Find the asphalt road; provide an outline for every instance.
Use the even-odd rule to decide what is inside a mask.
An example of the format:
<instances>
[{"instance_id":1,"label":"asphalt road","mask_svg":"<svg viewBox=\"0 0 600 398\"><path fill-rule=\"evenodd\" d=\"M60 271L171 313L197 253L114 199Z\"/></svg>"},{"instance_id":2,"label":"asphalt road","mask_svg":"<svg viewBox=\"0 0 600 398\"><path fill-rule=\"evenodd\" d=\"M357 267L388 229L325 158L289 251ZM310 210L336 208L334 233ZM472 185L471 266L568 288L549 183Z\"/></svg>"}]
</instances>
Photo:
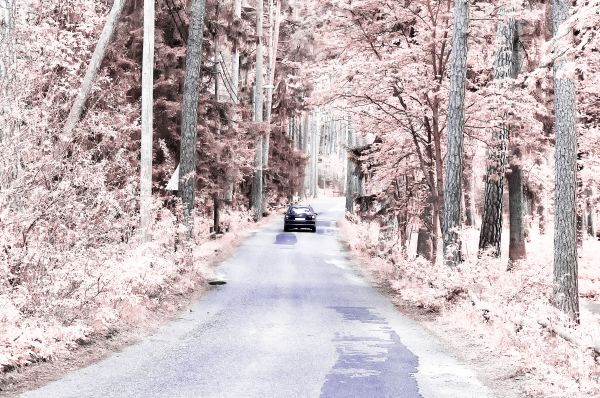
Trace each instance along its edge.
<instances>
[{"instance_id":1,"label":"asphalt road","mask_svg":"<svg viewBox=\"0 0 600 398\"><path fill-rule=\"evenodd\" d=\"M313 200L313 207L320 213L317 232L282 232L282 221L267 225L245 241L221 267L229 282L208 292L177 320L163 327L154 335L96 364L74 372L40 389L21 395L28 398L75 397L284 397L370 397L435 398L488 397L489 393L472 371L447 354L439 343L418 325L397 313L392 305L357 272L336 238L336 222L343 214L343 198Z\"/></svg>"}]
</instances>

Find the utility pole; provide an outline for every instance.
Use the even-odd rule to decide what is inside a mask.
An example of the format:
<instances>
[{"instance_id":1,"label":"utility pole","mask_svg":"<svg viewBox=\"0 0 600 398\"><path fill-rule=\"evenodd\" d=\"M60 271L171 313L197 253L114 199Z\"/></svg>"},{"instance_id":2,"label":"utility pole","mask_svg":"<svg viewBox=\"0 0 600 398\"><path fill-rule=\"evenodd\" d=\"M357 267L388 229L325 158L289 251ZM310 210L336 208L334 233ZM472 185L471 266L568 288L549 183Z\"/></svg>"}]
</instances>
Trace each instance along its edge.
<instances>
[{"instance_id":1,"label":"utility pole","mask_svg":"<svg viewBox=\"0 0 600 398\"><path fill-rule=\"evenodd\" d=\"M142 81L141 128L141 158L140 205L141 229L145 240L149 239L151 223L152 191L152 155L153 133L153 85L154 55L155 5L154 0L144 0L144 27L143 50Z\"/></svg>"},{"instance_id":2,"label":"utility pole","mask_svg":"<svg viewBox=\"0 0 600 398\"><path fill-rule=\"evenodd\" d=\"M261 123L263 120L263 32L263 0L257 0L256 15L256 19L257 26L256 30L257 36L256 61L256 77L254 101L255 113L255 122ZM259 134L256 139L255 166L254 179L252 187L252 207L254 211L256 220L261 220L263 207L262 208L263 194L262 190L263 178L263 151L264 139L263 134Z\"/></svg>"},{"instance_id":3,"label":"utility pole","mask_svg":"<svg viewBox=\"0 0 600 398\"><path fill-rule=\"evenodd\" d=\"M240 53L238 44L237 43L234 45L234 49L232 59L232 74L231 79L232 83L233 99L234 103L239 103L238 94L239 96L239 75L240 57ZM239 19L241 16L242 0L235 0L234 7L234 16Z\"/></svg>"}]
</instances>

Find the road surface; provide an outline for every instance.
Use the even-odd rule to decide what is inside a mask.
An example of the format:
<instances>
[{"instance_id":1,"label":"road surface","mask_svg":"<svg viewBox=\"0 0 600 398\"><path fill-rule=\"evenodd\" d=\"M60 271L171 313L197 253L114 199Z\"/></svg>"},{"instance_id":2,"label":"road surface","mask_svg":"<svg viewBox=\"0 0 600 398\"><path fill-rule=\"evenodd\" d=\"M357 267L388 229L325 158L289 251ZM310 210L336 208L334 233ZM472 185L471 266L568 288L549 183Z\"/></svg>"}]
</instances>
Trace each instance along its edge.
<instances>
[{"instance_id":1,"label":"road surface","mask_svg":"<svg viewBox=\"0 0 600 398\"><path fill-rule=\"evenodd\" d=\"M312 201L313 207L320 213L316 232L282 232L282 220L269 224L247 239L220 268L229 283L210 291L175 321L163 327L154 335L96 364L74 372L42 388L21 395L28 398L73 397L230 397L234 398L269 397L362 397L437 398L486 397L491 394L476 378L475 373L447 354L436 340L415 323L398 314L392 304L357 273L336 236L336 221L342 217L344 202L340 197Z\"/></svg>"}]
</instances>

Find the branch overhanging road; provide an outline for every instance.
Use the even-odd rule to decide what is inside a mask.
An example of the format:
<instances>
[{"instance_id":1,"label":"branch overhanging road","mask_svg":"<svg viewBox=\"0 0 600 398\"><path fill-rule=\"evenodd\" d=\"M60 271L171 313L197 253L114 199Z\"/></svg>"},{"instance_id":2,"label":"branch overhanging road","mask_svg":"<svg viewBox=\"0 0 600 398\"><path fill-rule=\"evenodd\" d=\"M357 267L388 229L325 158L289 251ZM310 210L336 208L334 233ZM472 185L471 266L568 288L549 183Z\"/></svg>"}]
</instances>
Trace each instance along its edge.
<instances>
[{"instance_id":1,"label":"branch overhanging road","mask_svg":"<svg viewBox=\"0 0 600 398\"><path fill-rule=\"evenodd\" d=\"M227 276L228 284L209 291L187 312L152 336L98 363L74 372L40 389L23 394L23 398L74 397L249 397L366 397L439 398L488 397L491 393L478 381L474 372L446 353L440 344L419 325L399 314L392 304L355 271L336 235L336 221L343 216L344 201L341 197L313 200L313 207L320 213L317 232L282 232L282 219L264 227L245 241L219 270Z\"/></svg>"}]
</instances>

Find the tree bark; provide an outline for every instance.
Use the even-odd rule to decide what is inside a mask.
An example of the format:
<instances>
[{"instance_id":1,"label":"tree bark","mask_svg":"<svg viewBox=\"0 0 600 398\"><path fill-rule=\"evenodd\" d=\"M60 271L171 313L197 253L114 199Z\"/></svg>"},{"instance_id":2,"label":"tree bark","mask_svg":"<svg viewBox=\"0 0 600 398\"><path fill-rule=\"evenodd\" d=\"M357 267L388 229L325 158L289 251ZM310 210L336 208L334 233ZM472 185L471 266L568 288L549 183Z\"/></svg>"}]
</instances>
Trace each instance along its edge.
<instances>
[{"instance_id":1,"label":"tree bark","mask_svg":"<svg viewBox=\"0 0 600 398\"><path fill-rule=\"evenodd\" d=\"M213 35L213 65L214 87L214 99L217 104L220 100L219 96L220 92L221 68L219 56L219 41L218 32ZM217 6L217 15L218 13L218 4Z\"/></svg>"},{"instance_id":2,"label":"tree bark","mask_svg":"<svg viewBox=\"0 0 600 398\"><path fill-rule=\"evenodd\" d=\"M217 234L221 233L220 228L220 217L219 198L218 196L215 192L213 195L213 231Z\"/></svg>"},{"instance_id":3,"label":"tree bark","mask_svg":"<svg viewBox=\"0 0 600 398\"><path fill-rule=\"evenodd\" d=\"M268 169L269 152L270 142L270 125L272 117L272 108L275 70L279 39L279 35L281 18L281 0L277 2L277 6L274 8L273 0L269 0L269 13L270 17L269 26L269 41L268 50L267 73L267 88L265 110L266 116L266 120L269 125L269 129L265 138L263 150L263 168Z\"/></svg>"},{"instance_id":4,"label":"tree bark","mask_svg":"<svg viewBox=\"0 0 600 398\"><path fill-rule=\"evenodd\" d=\"M522 170L518 163L510 164L510 168L507 175L509 194L509 218L510 222L509 263L509 269L513 262L527 258L526 257L524 215L524 200Z\"/></svg>"},{"instance_id":5,"label":"tree bark","mask_svg":"<svg viewBox=\"0 0 600 398\"><path fill-rule=\"evenodd\" d=\"M353 185L355 166L353 160L352 160L350 151L354 148L355 143L353 130L350 126L350 122L348 119L348 123L346 127L347 131L347 142L348 154L346 172L346 211L350 213L354 213L354 200L355 190Z\"/></svg>"},{"instance_id":6,"label":"tree bark","mask_svg":"<svg viewBox=\"0 0 600 398\"><path fill-rule=\"evenodd\" d=\"M239 67L240 63L240 51L237 43L234 43L234 48L232 54L231 83L231 97L234 104L239 104L239 81L240 71ZM235 188L235 183L234 168L230 161L225 171L225 184L224 201L228 203L232 202ZM235 0L234 5L234 16L237 18L241 18L241 0ZM231 123L235 127L237 127L238 120L240 120L239 111L235 108Z\"/></svg>"},{"instance_id":7,"label":"tree bark","mask_svg":"<svg viewBox=\"0 0 600 398\"><path fill-rule=\"evenodd\" d=\"M594 192L593 188L588 188L586 191L586 213L587 225L586 231L589 236L595 237L596 226L595 225L595 209L593 200Z\"/></svg>"},{"instance_id":8,"label":"tree bark","mask_svg":"<svg viewBox=\"0 0 600 398\"><path fill-rule=\"evenodd\" d=\"M12 112L11 107L14 101L14 89L16 74L16 59L15 54L16 38L15 33L16 7L16 0L0 0L0 99L2 103L1 115L8 118L7 122L11 121ZM8 125L4 125L0 133L0 142L4 142L8 138L12 136L13 123L8 123Z\"/></svg>"},{"instance_id":9,"label":"tree bark","mask_svg":"<svg viewBox=\"0 0 600 398\"><path fill-rule=\"evenodd\" d=\"M0 0L0 91L5 98L9 93L10 86L15 74L15 46L16 42L15 31L16 5L16 0Z\"/></svg>"},{"instance_id":10,"label":"tree bark","mask_svg":"<svg viewBox=\"0 0 600 398\"><path fill-rule=\"evenodd\" d=\"M577 178L576 187L576 219L577 241L578 248L582 248L583 244L584 236L584 231L586 228L585 224L587 220L585 216L585 207L583 191L583 182L580 173L583 168L583 164L578 164L577 169L576 180Z\"/></svg>"},{"instance_id":11,"label":"tree bark","mask_svg":"<svg viewBox=\"0 0 600 398\"><path fill-rule=\"evenodd\" d=\"M318 160L320 145L320 134L321 116L319 111L317 110L315 117L313 121L312 138L311 165L311 195L314 199L318 196Z\"/></svg>"},{"instance_id":12,"label":"tree bark","mask_svg":"<svg viewBox=\"0 0 600 398\"><path fill-rule=\"evenodd\" d=\"M433 226L432 220L434 220L432 215L434 198L432 194L430 193L421 215L421 224L418 231L417 244L417 255L422 257L429 261L433 261L433 236L432 232Z\"/></svg>"},{"instance_id":13,"label":"tree bark","mask_svg":"<svg viewBox=\"0 0 600 398\"><path fill-rule=\"evenodd\" d=\"M255 98L254 104L255 108L255 121L259 123L263 122L263 0L257 0L256 15L256 31L257 37L256 58L256 62L255 71L256 69ZM252 207L255 214L255 220L261 220L263 213L263 192L262 188L263 180L263 154L264 136L261 134L256 137L255 160L255 167L252 191Z\"/></svg>"},{"instance_id":14,"label":"tree bark","mask_svg":"<svg viewBox=\"0 0 600 398\"><path fill-rule=\"evenodd\" d=\"M199 85L200 79L205 9L205 0L192 0L187 48L181 117L180 171L179 176L179 193L184 207L186 222L190 236L192 236L193 230L196 183L197 120L198 116Z\"/></svg>"},{"instance_id":15,"label":"tree bark","mask_svg":"<svg viewBox=\"0 0 600 398\"><path fill-rule=\"evenodd\" d=\"M463 177L462 181L463 185L463 193L465 210L464 219L465 226L469 227L473 227L475 225L474 218L474 200L473 193L474 195L473 184L473 167L472 163L473 159L473 155L471 154L466 156L465 160Z\"/></svg>"},{"instance_id":16,"label":"tree bark","mask_svg":"<svg viewBox=\"0 0 600 398\"><path fill-rule=\"evenodd\" d=\"M443 240L445 263L450 266L455 266L462 261L461 239L458 231L461 225L461 185L463 169L464 113L468 45L467 41L469 25L469 5L468 0L455 0L455 5L450 76L450 81L448 111L448 138L444 192Z\"/></svg>"},{"instance_id":17,"label":"tree bark","mask_svg":"<svg viewBox=\"0 0 600 398\"><path fill-rule=\"evenodd\" d=\"M99 69L105 56L106 50L113 36L124 7L125 0L114 0L110 13L107 17L105 25L96 46L79 91L70 111L62 131L62 140L68 142L72 140L72 132L79 121L90 93Z\"/></svg>"},{"instance_id":18,"label":"tree bark","mask_svg":"<svg viewBox=\"0 0 600 398\"><path fill-rule=\"evenodd\" d=\"M16 27L17 7L16 0L0 0L0 122L3 126L0 130L0 142L4 143L6 150L3 154L0 169L0 190L5 188L8 184L16 178L21 167L21 156L18 141L18 132L20 124L19 115L19 101L15 96L18 90L16 63Z\"/></svg>"},{"instance_id":19,"label":"tree bark","mask_svg":"<svg viewBox=\"0 0 600 398\"><path fill-rule=\"evenodd\" d=\"M439 127L439 110L437 97L433 99L432 112L432 122L430 125L428 117L424 118L428 136L426 151L429 161L429 166L422 164L424 174L428 176L428 183L432 210L431 227L431 244L432 248L431 263L435 264L437 260L440 226L442 222L443 188L443 173L441 149L441 141ZM415 145L419 145L415 138ZM435 171L433 166L435 164Z\"/></svg>"},{"instance_id":20,"label":"tree bark","mask_svg":"<svg viewBox=\"0 0 600 398\"><path fill-rule=\"evenodd\" d=\"M154 32L155 10L154 0L144 0L144 27L143 50L142 81L141 128L141 159L140 166L141 170L140 201L141 230L146 240L149 238L149 229L151 222L152 186L152 155L153 133L153 104L154 62Z\"/></svg>"},{"instance_id":21,"label":"tree bark","mask_svg":"<svg viewBox=\"0 0 600 398\"><path fill-rule=\"evenodd\" d=\"M524 183L523 189L524 191L524 214L523 218L524 232L525 239L527 242L531 241L530 235L531 225L531 221L533 217L534 210L536 199L536 194L527 183Z\"/></svg>"},{"instance_id":22,"label":"tree bark","mask_svg":"<svg viewBox=\"0 0 600 398\"><path fill-rule=\"evenodd\" d=\"M439 125L440 114L439 103L439 99L435 96L432 109L432 126L433 140L435 149L434 151L436 180L435 193L434 212L433 216L437 218L434 222L434 257L436 257L439 238L439 233L443 224L444 185L444 176L442 150L442 142L441 133Z\"/></svg>"},{"instance_id":23,"label":"tree bark","mask_svg":"<svg viewBox=\"0 0 600 398\"><path fill-rule=\"evenodd\" d=\"M553 72L554 77L556 142L555 147L555 222L554 245L554 303L556 307L564 312L575 321L579 322L578 269L577 248L576 205L577 173L576 169L577 151L576 116L576 96L574 80L569 76L567 60L558 58L554 63ZM569 16L570 1L564 0L553 0L552 14L553 18L553 35L557 38L565 34L571 36L566 32L558 32ZM563 51L556 43L555 54L559 54Z\"/></svg>"},{"instance_id":24,"label":"tree bark","mask_svg":"<svg viewBox=\"0 0 600 398\"><path fill-rule=\"evenodd\" d=\"M493 256L499 257L501 253L501 243L503 214L504 175L506 171L509 130L506 121L508 114L504 112L500 116L502 120L501 125L494 129L492 139L492 144L488 149L488 159L485 180L484 204L480 234L479 250L485 250L491 247ZM515 48L518 44L517 23L512 16L500 22L497 29L497 50L494 64L495 74L495 80L502 82L510 78L515 78L518 70L515 66L518 62L518 54Z\"/></svg>"},{"instance_id":25,"label":"tree bark","mask_svg":"<svg viewBox=\"0 0 600 398\"><path fill-rule=\"evenodd\" d=\"M267 126L267 131L264 137L262 150L263 176L262 194L263 200L262 202L263 212L266 212L267 198L267 175L269 167L269 159L270 143L273 93L276 61L280 21L280 15L281 1L278 0L276 10L274 5L273 0L269 0L269 34L267 70L267 88L265 110Z\"/></svg>"},{"instance_id":26,"label":"tree bark","mask_svg":"<svg viewBox=\"0 0 600 398\"><path fill-rule=\"evenodd\" d=\"M409 229L409 224L410 220L409 213L409 205L405 206L402 206L398 212L396 217L399 227L401 239L402 240L401 245L403 252L406 253L408 241L410 240ZM415 178L414 175L406 174L396 179L396 183L398 194L398 198L402 197L406 199L407 204L411 202L412 195L412 191L414 188L414 182Z\"/></svg>"},{"instance_id":27,"label":"tree bark","mask_svg":"<svg viewBox=\"0 0 600 398\"><path fill-rule=\"evenodd\" d=\"M310 115L306 112L303 112L300 129L299 133L300 133L300 149L306 156L308 152L308 127L310 119ZM300 182L300 200L305 200L307 197L306 193L308 185L309 170L308 160L304 168L304 175Z\"/></svg>"},{"instance_id":28,"label":"tree bark","mask_svg":"<svg viewBox=\"0 0 600 398\"><path fill-rule=\"evenodd\" d=\"M538 223L539 231L540 235L544 235L546 232L546 212L544 204L545 203L540 202L537 207Z\"/></svg>"}]
</instances>

